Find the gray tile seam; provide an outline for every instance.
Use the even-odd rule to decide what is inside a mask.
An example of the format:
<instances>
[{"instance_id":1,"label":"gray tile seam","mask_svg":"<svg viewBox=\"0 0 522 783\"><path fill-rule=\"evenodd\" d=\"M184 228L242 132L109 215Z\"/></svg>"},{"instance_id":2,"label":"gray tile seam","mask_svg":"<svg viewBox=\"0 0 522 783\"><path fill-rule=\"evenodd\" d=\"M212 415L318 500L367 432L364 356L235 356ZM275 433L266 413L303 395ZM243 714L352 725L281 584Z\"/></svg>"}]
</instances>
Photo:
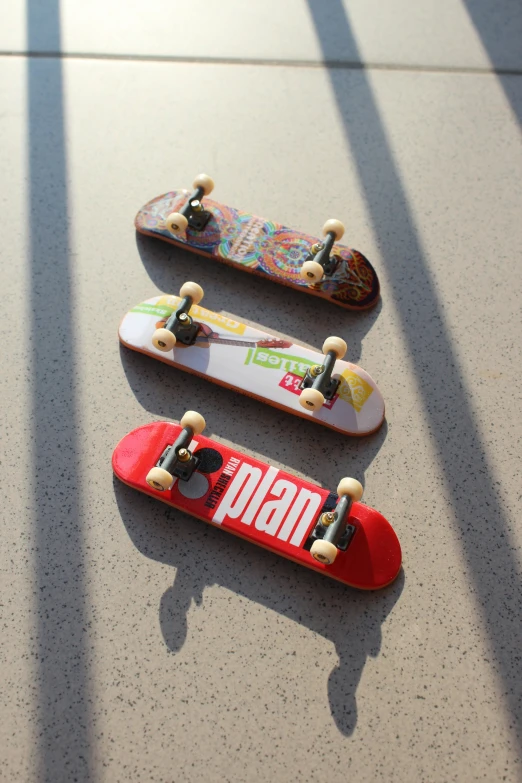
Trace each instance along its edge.
<instances>
[{"instance_id":1,"label":"gray tile seam","mask_svg":"<svg viewBox=\"0 0 522 783\"><path fill-rule=\"evenodd\" d=\"M0 51L0 58L34 58L72 60L84 60L169 63L180 64L225 65L322 69L357 70L382 70L402 72L451 73L468 75L522 76L522 68L489 68L457 66L382 63L335 60L322 60L312 61L305 60L250 58L200 57L165 55L112 54L51 51L47 52L29 51L7 51Z\"/></svg>"}]
</instances>

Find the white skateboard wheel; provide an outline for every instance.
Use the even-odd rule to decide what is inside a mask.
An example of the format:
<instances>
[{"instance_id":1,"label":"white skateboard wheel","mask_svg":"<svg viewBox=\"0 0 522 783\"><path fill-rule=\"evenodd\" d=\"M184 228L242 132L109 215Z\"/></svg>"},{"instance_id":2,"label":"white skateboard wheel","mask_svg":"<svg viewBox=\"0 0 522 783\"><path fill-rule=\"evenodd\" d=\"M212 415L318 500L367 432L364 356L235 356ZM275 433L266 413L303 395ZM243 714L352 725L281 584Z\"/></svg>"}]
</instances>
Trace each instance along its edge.
<instances>
[{"instance_id":1,"label":"white skateboard wheel","mask_svg":"<svg viewBox=\"0 0 522 783\"><path fill-rule=\"evenodd\" d=\"M183 297L189 296L193 299L193 304L198 304L202 299L204 295L203 288L198 284L194 282L186 282L181 286L180 291L180 296Z\"/></svg>"},{"instance_id":2,"label":"white skateboard wheel","mask_svg":"<svg viewBox=\"0 0 522 783\"><path fill-rule=\"evenodd\" d=\"M203 188L204 195L209 195L213 191L214 187L214 182L211 177L203 173L194 178L193 185L195 189L200 187Z\"/></svg>"},{"instance_id":3,"label":"white skateboard wheel","mask_svg":"<svg viewBox=\"0 0 522 783\"><path fill-rule=\"evenodd\" d=\"M194 434L201 434L207 425L203 416L197 412L193 411L187 411L183 416L180 421L180 425L184 428L189 427L193 430Z\"/></svg>"},{"instance_id":4,"label":"white skateboard wheel","mask_svg":"<svg viewBox=\"0 0 522 783\"><path fill-rule=\"evenodd\" d=\"M174 213L169 214L165 221L165 227L172 235L177 236L181 235L185 233L188 226L188 221L186 217L180 213L172 212Z\"/></svg>"},{"instance_id":5,"label":"white skateboard wheel","mask_svg":"<svg viewBox=\"0 0 522 783\"><path fill-rule=\"evenodd\" d=\"M357 502L361 500L363 493L363 488L360 482L356 479L347 477L342 479L339 483L337 489L337 493L339 497L344 496L350 496L353 501Z\"/></svg>"},{"instance_id":6,"label":"white skateboard wheel","mask_svg":"<svg viewBox=\"0 0 522 783\"><path fill-rule=\"evenodd\" d=\"M323 229L323 234L325 237L328 233L333 232L335 236L335 241L340 241L344 234L345 228L342 222L336 219L330 219L325 222Z\"/></svg>"},{"instance_id":7,"label":"white skateboard wheel","mask_svg":"<svg viewBox=\"0 0 522 783\"><path fill-rule=\"evenodd\" d=\"M328 565L332 564L336 558L338 550L336 546L330 542L318 538L313 544L310 550L312 557L319 562Z\"/></svg>"},{"instance_id":8,"label":"white skateboard wheel","mask_svg":"<svg viewBox=\"0 0 522 783\"><path fill-rule=\"evenodd\" d=\"M325 341L322 348L322 352L326 355L330 351L334 351L338 359L342 359L345 355L347 350L347 345L345 341L341 338L333 336L329 336Z\"/></svg>"},{"instance_id":9,"label":"white skateboard wheel","mask_svg":"<svg viewBox=\"0 0 522 783\"><path fill-rule=\"evenodd\" d=\"M155 348L163 352L167 352L173 349L176 343L176 338L174 334L165 328L160 328L155 331L152 337L152 342Z\"/></svg>"},{"instance_id":10,"label":"white skateboard wheel","mask_svg":"<svg viewBox=\"0 0 522 783\"><path fill-rule=\"evenodd\" d=\"M306 282L310 283L317 283L322 279L324 274L324 270L322 266L316 261L309 260L304 262L302 266L300 271L300 275Z\"/></svg>"},{"instance_id":11,"label":"white skateboard wheel","mask_svg":"<svg viewBox=\"0 0 522 783\"><path fill-rule=\"evenodd\" d=\"M173 476L167 471L159 467L153 467L147 475L146 480L150 487L159 491L164 491L169 489L173 482Z\"/></svg>"},{"instance_id":12,"label":"white skateboard wheel","mask_svg":"<svg viewBox=\"0 0 522 783\"><path fill-rule=\"evenodd\" d=\"M325 397L318 389L308 388L302 391L299 398L299 402L302 407L309 411L312 411L320 409L324 403Z\"/></svg>"}]
</instances>

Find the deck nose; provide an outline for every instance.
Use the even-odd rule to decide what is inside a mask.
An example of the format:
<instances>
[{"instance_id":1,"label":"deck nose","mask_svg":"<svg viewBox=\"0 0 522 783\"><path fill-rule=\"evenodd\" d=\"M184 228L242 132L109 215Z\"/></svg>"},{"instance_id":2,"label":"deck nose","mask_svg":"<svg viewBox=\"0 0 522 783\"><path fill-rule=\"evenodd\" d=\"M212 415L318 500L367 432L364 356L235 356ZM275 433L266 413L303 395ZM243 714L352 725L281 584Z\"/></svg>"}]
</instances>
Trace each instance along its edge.
<instances>
[{"instance_id":1,"label":"deck nose","mask_svg":"<svg viewBox=\"0 0 522 783\"><path fill-rule=\"evenodd\" d=\"M116 476L124 482L136 485L143 483L148 472L154 465L168 443L174 441L180 426L167 422L155 422L135 429L123 437L115 447L112 457L112 467Z\"/></svg>"}]
</instances>

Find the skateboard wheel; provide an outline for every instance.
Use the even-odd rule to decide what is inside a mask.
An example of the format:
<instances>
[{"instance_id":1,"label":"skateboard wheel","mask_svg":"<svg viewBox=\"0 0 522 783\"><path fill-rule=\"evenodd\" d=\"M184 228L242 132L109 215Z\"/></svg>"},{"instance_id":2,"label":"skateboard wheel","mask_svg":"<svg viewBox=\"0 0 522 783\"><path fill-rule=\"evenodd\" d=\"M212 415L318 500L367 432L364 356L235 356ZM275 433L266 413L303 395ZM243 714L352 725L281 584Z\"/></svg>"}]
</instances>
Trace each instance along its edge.
<instances>
[{"instance_id":1,"label":"skateboard wheel","mask_svg":"<svg viewBox=\"0 0 522 783\"><path fill-rule=\"evenodd\" d=\"M326 354L331 351L334 351L338 359L342 359L345 355L347 350L347 344L342 338L331 336L326 339L323 345L322 350L323 354L327 355Z\"/></svg>"},{"instance_id":2,"label":"skateboard wheel","mask_svg":"<svg viewBox=\"0 0 522 783\"><path fill-rule=\"evenodd\" d=\"M337 489L337 493L339 497L344 496L349 496L356 502L361 500L363 493L363 488L360 482L353 478L343 478L339 483Z\"/></svg>"},{"instance_id":3,"label":"skateboard wheel","mask_svg":"<svg viewBox=\"0 0 522 783\"><path fill-rule=\"evenodd\" d=\"M173 476L167 471L159 467L153 467L147 475L146 480L149 486L154 489L160 491L164 491L169 489L173 482Z\"/></svg>"},{"instance_id":4,"label":"skateboard wheel","mask_svg":"<svg viewBox=\"0 0 522 783\"><path fill-rule=\"evenodd\" d=\"M177 236L185 233L188 226L188 221L186 217L180 213L173 213L169 214L165 221L165 227L172 235Z\"/></svg>"},{"instance_id":5,"label":"skateboard wheel","mask_svg":"<svg viewBox=\"0 0 522 783\"><path fill-rule=\"evenodd\" d=\"M181 286L180 291L180 296L183 297L189 296L192 298L193 304L198 304L202 299L204 295L204 292L202 287L196 283L192 282L186 282Z\"/></svg>"},{"instance_id":6,"label":"skateboard wheel","mask_svg":"<svg viewBox=\"0 0 522 783\"><path fill-rule=\"evenodd\" d=\"M196 435L202 433L206 426L205 418L200 414L194 411L187 411L180 420L180 424L183 428L190 427Z\"/></svg>"},{"instance_id":7,"label":"skateboard wheel","mask_svg":"<svg viewBox=\"0 0 522 783\"><path fill-rule=\"evenodd\" d=\"M163 352L167 352L173 349L176 343L176 338L174 334L165 328L160 328L155 331L152 337L152 342L155 348Z\"/></svg>"},{"instance_id":8,"label":"skateboard wheel","mask_svg":"<svg viewBox=\"0 0 522 783\"><path fill-rule=\"evenodd\" d=\"M312 411L320 409L324 403L325 397L318 389L308 388L302 391L299 398L299 402L302 407L309 411Z\"/></svg>"},{"instance_id":9,"label":"skateboard wheel","mask_svg":"<svg viewBox=\"0 0 522 783\"><path fill-rule=\"evenodd\" d=\"M313 544L310 550L312 557L317 561L326 565L332 564L336 558L338 550L336 546L330 542L318 538Z\"/></svg>"},{"instance_id":10,"label":"skateboard wheel","mask_svg":"<svg viewBox=\"0 0 522 783\"><path fill-rule=\"evenodd\" d=\"M323 278L324 270L320 263L310 260L304 262L301 268L300 272L300 276L307 282L311 284L319 282Z\"/></svg>"},{"instance_id":11,"label":"skateboard wheel","mask_svg":"<svg viewBox=\"0 0 522 783\"><path fill-rule=\"evenodd\" d=\"M325 222L323 229L323 234L325 237L328 233L333 232L335 236L335 241L340 241L344 234L345 228L342 222L336 219L330 219Z\"/></svg>"},{"instance_id":12,"label":"skateboard wheel","mask_svg":"<svg viewBox=\"0 0 522 783\"><path fill-rule=\"evenodd\" d=\"M193 183L193 186L195 189L200 187L203 188L204 195L209 195L213 191L214 187L214 182L211 177L203 173L196 177Z\"/></svg>"}]
</instances>

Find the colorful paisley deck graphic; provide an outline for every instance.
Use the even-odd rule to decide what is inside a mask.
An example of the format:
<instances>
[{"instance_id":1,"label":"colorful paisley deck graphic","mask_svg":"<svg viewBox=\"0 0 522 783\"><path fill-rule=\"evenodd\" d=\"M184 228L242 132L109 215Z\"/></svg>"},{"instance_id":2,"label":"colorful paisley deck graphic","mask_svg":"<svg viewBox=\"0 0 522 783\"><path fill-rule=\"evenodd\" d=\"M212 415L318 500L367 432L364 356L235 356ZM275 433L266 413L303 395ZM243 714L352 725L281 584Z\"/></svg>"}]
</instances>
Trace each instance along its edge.
<instances>
[{"instance_id":1,"label":"colorful paisley deck graphic","mask_svg":"<svg viewBox=\"0 0 522 783\"><path fill-rule=\"evenodd\" d=\"M352 308L364 308L374 303L379 295L379 283L374 269L362 253L341 245L334 245L333 255L338 262L335 272L311 287L300 276L299 271L308 254L310 246L318 239L205 198L203 204L212 214L212 218L203 231L198 232L189 228L185 237L173 237L165 227L165 220L170 213L181 209L189 195L189 191L173 191L151 201L140 210L135 221L138 231L160 237L180 245L281 280L294 286L311 289L315 293L326 296L339 303Z\"/></svg>"}]
</instances>

